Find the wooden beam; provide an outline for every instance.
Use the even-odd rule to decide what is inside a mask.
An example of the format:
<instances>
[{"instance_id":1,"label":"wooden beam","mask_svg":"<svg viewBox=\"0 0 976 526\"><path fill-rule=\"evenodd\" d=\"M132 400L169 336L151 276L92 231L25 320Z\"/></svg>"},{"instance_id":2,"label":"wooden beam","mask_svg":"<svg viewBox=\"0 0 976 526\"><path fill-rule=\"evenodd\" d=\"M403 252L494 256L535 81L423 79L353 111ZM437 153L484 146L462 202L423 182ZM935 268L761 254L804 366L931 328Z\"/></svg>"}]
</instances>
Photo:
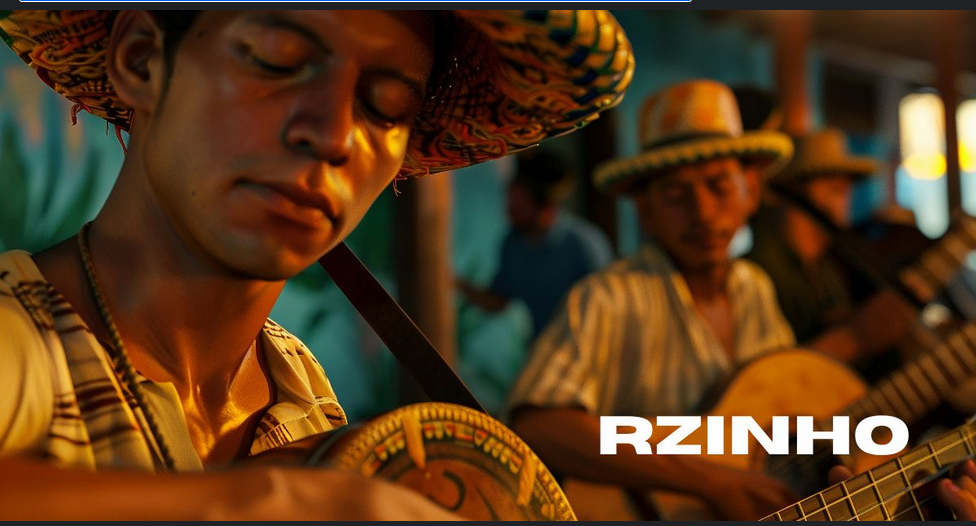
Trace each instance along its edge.
<instances>
[{"instance_id":1,"label":"wooden beam","mask_svg":"<svg viewBox=\"0 0 976 526\"><path fill-rule=\"evenodd\" d=\"M443 173L415 180L399 181L398 186L402 193L395 200L395 223L391 231L396 249L396 273L399 302L449 364L455 365L456 351L456 317L451 242L453 234L452 211L453 192L452 173ZM401 370L400 381L400 402L404 404L426 400L410 376Z\"/></svg>"},{"instance_id":2,"label":"wooden beam","mask_svg":"<svg viewBox=\"0 0 976 526\"><path fill-rule=\"evenodd\" d=\"M937 67L936 86L943 100L945 111L946 168L949 213L952 214L961 208L961 187L956 110L960 100L956 80L959 74L961 61L961 45L959 11L935 11L932 16L931 28L936 50L935 62Z\"/></svg>"},{"instance_id":3,"label":"wooden beam","mask_svg":"<svg viewBox=\"0 0 976 526\"><path fill-rule=\"evenodd\" d=\"M774 28L775 54L774 59L778 95L783 108L783 130L794 136L801 136L810 132L812 124L811 105L807 88L807 55L810 37L810 12L801 10L775 11Z\"/></svg>"},{"instance_id":4,"label":"wooden beam","mask_svg":"<svg viewBox=\"0 0 976 526\"><path fill-rule=\"evenodd\" d=\"M610 110L601 114L599 118L582 129L575 137L582 147L582 169L583 205L585 217L599 227L608 237L615 253L619 253L617 229L617 203L616 199L596 189L590 176L599 164L616 156L616 136L615 118L617 110Z\"/></svg>"}]
</instances>

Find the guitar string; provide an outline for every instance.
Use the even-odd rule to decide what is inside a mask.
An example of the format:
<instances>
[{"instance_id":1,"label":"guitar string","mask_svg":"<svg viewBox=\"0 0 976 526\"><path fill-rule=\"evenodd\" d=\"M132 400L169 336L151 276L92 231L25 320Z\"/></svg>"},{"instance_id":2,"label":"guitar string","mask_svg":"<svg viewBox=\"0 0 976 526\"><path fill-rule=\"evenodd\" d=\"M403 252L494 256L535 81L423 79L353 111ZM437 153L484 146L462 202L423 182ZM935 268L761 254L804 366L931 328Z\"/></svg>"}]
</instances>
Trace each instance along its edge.
<instances>
[{"instance_id":1,"label":"guitar string","mask_svg":"<svg viewBox=\"0 0 976 526\"><path fill-rule=\"evenodd\" d=\"M892 476L902 474L897 471L879 479L864 487L857 490L852 493L848 492L843 498L820 507L808 513L804 513L800 507L798 520L806 521L811 516L822 511L829 515L828 508L846 499L851 502L850 507L853 516L846 520L854 520L882 506L886 506L895 498L914 491L920 487L934 480L939 478L951 469L956 463L942 467L928 476L912 483L912 485L904 487L897 492L889 496L886 502L878 491L880 501L860 511L854 509L852 497L864 491L876 489L879 483L883 482ZM784 510L795 509L801 504L796 503L769 516L781 515ZM921 460L902 469L901 471L913 467L924 460ZM822 491L804 500L818 496L823 500ZM927 502L931 498L925 498L917 503ZM956 442L946 447L953 447L960 442ZM904 510L895 516L902 514L910 510ZM968 458L973 458L971 454Z\"/></svg>"},{"instance_id":2,"label":"guitar string","mask_svg":"<svg viewBox=\"0 0 976 526\"><path fill-rule=\"evenodd\" d=\"M776 467L770 469L767 473L781 479L788 479L788 477L793 471L811 467L830 459L834 454L832 451L822 448L817 450L814 454L801 457L793 456L789 460L775 464ZM966 338L965 344L971 349L976 349L976 345L965 331L972 326L976 326L976 324L971 323L962 327L944 341L937 350L932 353L933 354L944 348L949 348L948 340L960 334L964 335ZM872 396L870 395L849 406L848 414L854 413L853 408ZM882 395L887 401L887 397L879 390L875 391ZM906 368L918 362L918 359L909 364ZM953 354L952 356L959 362L958 358ZM887 404L891 405L890 400Z\"/></svg>"},{"instance_id":3,"label":"guitar string","mask_svg":"<svg viewBox=\"0 0 976 526\"><path fill-rule=\"evenodd\" d=\"M844 498L849 499L861 492L877 488L879 484L894 476L907 475L906 471L932 458L938 462L938 454L960 444L969 444L976 436L976 429L970 423L968 431L958 431L963 437L950 443L907 466L903 466L894 472L874 481L870 484L851 493L847 492ZM928 476L912 483L891 495L888 499L900 496L940 477L956 464L965 460L965 458L950 465L944 465ZM853 515L857 517L886 504L885 499L879 492L878 498L882 501L860 512L852 509ZM802 507L800 516L804 518L821 511L825 511L832 505L844 499L840 499L820 507L808 513L802 513ZM774 516L792 508L796 508L801 503L796 503L769 516ZM976 457L976 452L967 446L967 459ZM826 489L803 500L818 496L823 500L822 495Z\"/></svg>"}]
</instances>

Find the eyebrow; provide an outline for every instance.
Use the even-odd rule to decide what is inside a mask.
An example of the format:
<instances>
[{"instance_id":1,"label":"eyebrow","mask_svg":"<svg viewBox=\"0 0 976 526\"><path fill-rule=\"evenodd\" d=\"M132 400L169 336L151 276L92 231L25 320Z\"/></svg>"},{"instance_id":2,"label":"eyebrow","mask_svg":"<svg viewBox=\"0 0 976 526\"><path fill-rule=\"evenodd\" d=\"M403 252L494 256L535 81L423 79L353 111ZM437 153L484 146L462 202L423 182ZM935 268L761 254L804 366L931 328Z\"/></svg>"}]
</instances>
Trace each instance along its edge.
<instances>
[{"instance_id":1,"label":"eyebrow","mask_svg":"<svg viewBox=\"0 0 976 526\"><path fill-rule=\"evenodd\" d=\"M268 14L266 15L249 17L248 21L257 25L270 28L285 29L297 33L311 42L324 53L331 54L332 50L316 33L307 27L297 22L276 14ZM388 68L379 68L372 71L399 80L405 84L418 98L423 99L425 95L425 83L408 75L400 70Z\"/></svg>"}]
</instances>

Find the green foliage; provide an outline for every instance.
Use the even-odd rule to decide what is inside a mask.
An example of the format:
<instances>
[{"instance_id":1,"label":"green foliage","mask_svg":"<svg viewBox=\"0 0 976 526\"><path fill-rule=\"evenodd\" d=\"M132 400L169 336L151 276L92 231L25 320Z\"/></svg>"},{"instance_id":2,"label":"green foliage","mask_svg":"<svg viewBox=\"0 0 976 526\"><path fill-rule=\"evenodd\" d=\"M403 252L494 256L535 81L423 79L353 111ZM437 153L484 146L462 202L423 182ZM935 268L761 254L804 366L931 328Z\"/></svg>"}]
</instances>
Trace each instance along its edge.
<instances>
[{"instance_id":1,"label":"green foliage","mask_svg":"<svg viewBox=\"0 0 976 526\"><path fill-rule=\"evenodd\" d=\"M49 237L46 246L66 238L76 233L82 224L91 218L92 208L95 203L98 184L98 176L102 168L101 155L97 150L90 150L84 168L80 175L80 190L75 194L75 198L68 204L66 212L51 230L52 234Z\"/></svg>"},{"instance_id":2,"label":"green foliage","mask_svg":"<svg viewBox=\"0 0 976 526\"><path fill-rule=\"evenodd\" d=\"M21 144L19 132L11 118L6 117L0 125L0 189L2 189L3 199L0 209L0 248L6 249L23 247L26 239L26 216L28 208L30 170Z\"/></svg>"},{"instance_id":3,"label":"green foliage","mask_svg":"<svg viewBox=\"0 0 976 526\"><path fill-rule=\"evenodd\" d=\"M49 160L41 191L40 203L32 202L30 195L31 184L41 184L34 179L40 175L41 169L30 166L21 138L21 133L12 119L8 115L0 125L0 204L0 250L22 249L34 252L52 245L74 234L86 220L90 219L93 208L96 204L99 176L103 168L102 155L96 149L89 150L83 167L75 183L76 189L62 207L59 214L55 215L57 196L72 186L66 184L63 165L60 161L62 145L60 141L51 141L46 149Z\"/></svg>"}]
</instances>

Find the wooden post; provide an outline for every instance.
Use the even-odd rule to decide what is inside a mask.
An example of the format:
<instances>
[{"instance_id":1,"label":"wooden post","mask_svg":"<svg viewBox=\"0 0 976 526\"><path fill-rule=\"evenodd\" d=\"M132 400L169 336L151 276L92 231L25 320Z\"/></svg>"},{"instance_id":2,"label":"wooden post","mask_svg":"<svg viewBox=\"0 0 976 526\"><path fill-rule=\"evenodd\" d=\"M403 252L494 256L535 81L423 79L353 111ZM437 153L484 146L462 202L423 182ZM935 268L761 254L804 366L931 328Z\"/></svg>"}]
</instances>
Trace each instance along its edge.
<instances>
[{"instance_id":1,"label":"wooden post","mask_svg":"<svg viewBox=\"0 0 976 526\"><path fill-rule=\"evenodd\" d=\"M945 112L946 167L948 200L950 217L961 208L961 187L956 110L959 103L958 87L956 82L959 74L961 46L959 13L955 11L935 11L932 21L932 34L935 41L937 73L936 85L944 104Z\"/></svg>"},{"instance_id":2,"label":"wooden post","mask_svg":"<svg viewBox=\"0 0 976 526\"><path fill-rule=\"evenodd\" d=\"M881 76L877 82L876 111L877 119L875 133L884 143L893 146L884 159L879 159L879 165L885 188L885 206L892 208L897 207L896 182L897 169L901 162L899 126L899 115L897 109L902 98L912 91L909 85L902 80L887 76Z\"/></svg>"},{"instance_id":3,"label":"wooden post","mask_svg":"<svg viewBox=\"0 0 976 526\"><path fill-rule=\"evenodd\" d=\"M395 222L390 234L394 236L398 301L449 364L455 365L456 349L456 311L454 301L453 274L451 241L453 236L452 209L453 194L452 173L442 173L419 179L398 182L398 187L402 193L395 200ZM426 400L410 376L401 370L400 403L405 404Z\"/></svg>"},{"instance_id":4,"label":"wooden post","mask_svg":"<svg viewBox=\"0 0 976 526\"><path fill-rule=\"evenodd\" d=\"M581 175L583 191L583 206L585 216L602 230L608 236L615 253L619 253L617 229L617 203L616 199L600 191L594 186L591 176L597 165L616 156L616 135L615 120L616 110L610 110L601 114L599 118L585 127L575 136L582 146L582 159L583 171Z\"/></svg>"},{"instance_id":5,"label":"wooden post","mask_svg":"<svg viewBox=\"0 0 976 526\"><path fill-rule=\"evenodd\" d=\"M807 89L807 53L810 36L810 11L777 11L774 24L775 55L774 59L778 93L783 109L783 130L793 136L801 136L809 133L811 126L811 106Z\"/></svg>"}]
</instances>

